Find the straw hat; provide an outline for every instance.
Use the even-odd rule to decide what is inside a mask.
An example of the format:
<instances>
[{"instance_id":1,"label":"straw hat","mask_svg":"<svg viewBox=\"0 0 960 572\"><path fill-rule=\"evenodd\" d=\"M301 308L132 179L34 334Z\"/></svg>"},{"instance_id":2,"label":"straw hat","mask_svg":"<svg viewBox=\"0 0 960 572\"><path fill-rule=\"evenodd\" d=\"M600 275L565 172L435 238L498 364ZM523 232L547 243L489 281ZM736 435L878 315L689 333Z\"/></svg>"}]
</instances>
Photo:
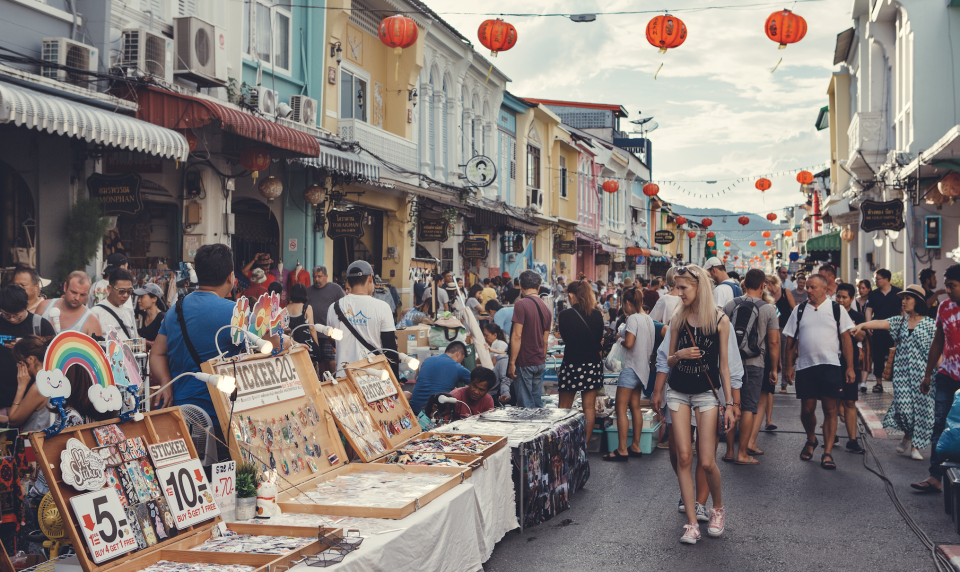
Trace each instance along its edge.
<instances>
[{"instance_id":1,"label":"straw hat","mask_svg":"<svg viewBox=\"0 0 960 572\"><path fill-rule=\"evenodd\" d=\"M912 284L896 294L902 299L906 296L913 296L918 304L926 304L925 292L922 286L916 284Z\"/></svg>"}]
</instances>

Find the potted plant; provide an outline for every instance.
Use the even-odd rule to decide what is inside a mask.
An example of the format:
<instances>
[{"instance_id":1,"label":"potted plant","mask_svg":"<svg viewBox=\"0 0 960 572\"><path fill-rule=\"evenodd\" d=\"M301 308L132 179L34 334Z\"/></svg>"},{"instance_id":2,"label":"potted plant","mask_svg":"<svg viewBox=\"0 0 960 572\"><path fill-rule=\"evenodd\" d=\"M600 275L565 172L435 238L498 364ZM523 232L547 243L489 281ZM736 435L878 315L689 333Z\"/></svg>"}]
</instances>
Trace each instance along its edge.
<instances>
[{"instance_id":1,"label":"potted plant","mask_svg":"<svg viewBox=\"0 0 960 572\"><path fill-rule=\"evenodd\" d=\"M237 465L236 474L236 483L237 499L236 516L237 520L241 521L253 519L256 515L256 511L258 476L259 472L257 466L254 462L242 462Z\"/></svg>"}]
</instances>

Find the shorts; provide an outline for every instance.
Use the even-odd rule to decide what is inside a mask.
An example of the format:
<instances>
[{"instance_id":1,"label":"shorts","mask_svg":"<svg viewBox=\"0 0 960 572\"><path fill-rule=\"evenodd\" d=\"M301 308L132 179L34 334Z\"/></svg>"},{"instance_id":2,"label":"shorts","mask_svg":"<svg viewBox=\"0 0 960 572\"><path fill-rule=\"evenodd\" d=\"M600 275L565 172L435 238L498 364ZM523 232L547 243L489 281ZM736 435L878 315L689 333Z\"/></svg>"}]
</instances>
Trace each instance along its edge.
<instances>
[{"instance_id":1,"label":"shorts","mask_svg":"<svg viewBox=\"0 0 960 572\"><path fill-rule=\"evenodd\" d=\"M759 400L761 392L761 387L766 380L764 379L765 368L757 366L744 366L743 385L740 390L741 411L756 414L758 409Z\"/></svg>"},{"instance_id":2,"label":"shorts","mask_svg":"<svg viewBox=\"0 0 960 572\"><path fill-rule=\"evenodd\" d=\"M841 398L841 384L843 383L840 366L825 364L811 367L796 371L796 392L797 398L802 400L830 398ZM853 384L855 389L857 384Z\"/></svg>"},{"instance_id":3,"label":"shorts","mask_svg":"<svg viewBox=\"0 0 960 572\"><path fill-rule=\"evenodd\" d=\"M636 372L631 368L623 368L620 373L617 382L617 388L624 388L632 390L639 386L643 389L644 385L643 380L641 380Z\"/></svg>"},{"instance_id":4,"label":"shorts","mask_svg":"<svg viewBox=\"0 0 960 572\"><path fill-rule=\"evenodd\" d=\"M776 383L771 384L769 381L770 372L770 368L768 367L764 369L764 378L761 384L761 395L766 394L773 393L776 388Z\"/></svg>"},{"instance_id":5,"label":"shorts","mask_svg":"<svg viewBox=\"0 0 960 572\"><path fill-rule=\"evenodd\" d=\"M697 394L688 394L675 391L667 387L666 397L668 408L672 411L678 411L681 405L686 405L692 409L700 408L701 413L719 405L719 403L712 391L709 391Z\"/></svg>"},{"instance_id":6,"label":"shorts","mask_svg":"<svg viewBox=\"0 0 960 572\"><path fill-rule=\"evenodd\" d=\"M846 383L845 376L841 375L841 394L840 399L853 402L858 401L860 392L859 391L859 385L858 380L851 384ZM856 380L860 379L861 370L858 369L854 371Z\"/></svg>"},{"instance_id":7,"label":"shorts","mask_svg":"<svg viewBox=\"0 0 960 572\"><path fill-rule=\"evenodd\" d=\"M321 346L320 354L323 361L336 361L336 348L335 344L332 340L328 339L320 339L319 342Z\"/></svg>"},{"instance_id":8,"label":"shorts","mask_svg":"<svg viewBox=\"0 0 960 572\"><path fill-rule=\"evenodd\" d=\"M584 364L564 362L557 374L558 382L558 391L570 392L585 391L593 391L598 389L603 386L603 364L600 362Z\"/></svg>"}]
</instances>

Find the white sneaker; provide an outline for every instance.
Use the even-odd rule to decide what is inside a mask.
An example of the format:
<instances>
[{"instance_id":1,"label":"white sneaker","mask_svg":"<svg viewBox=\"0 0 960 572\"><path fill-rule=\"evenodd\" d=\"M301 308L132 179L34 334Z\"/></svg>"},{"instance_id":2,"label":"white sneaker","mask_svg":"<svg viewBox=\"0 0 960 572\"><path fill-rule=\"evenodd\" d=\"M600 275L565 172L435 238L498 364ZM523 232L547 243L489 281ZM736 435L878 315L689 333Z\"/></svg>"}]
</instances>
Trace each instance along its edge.
<instances>
[{"instance_id":1,"label":"white sneaker","mask_svg":"<svg viewBox=\"0 0 960 572\"><path fill-rule=\"evenodd\" d=\"M696 514L696 518L698 522L709 522L710 518L706 509L705 506L697 502L695 506Z\"/></svg>"},{"instance_id":2,"label":"white sneaker","mask_svg":"<svg viewBox=\"0 0 960 572\"><path fill-rule=\"evenodd\" d=\"M910 446L911 440L910 436L905 435L895 449L897 453L902 454L906 452Z\"/></svg>"},{"instance_id":3,"label":"white sneaker","mask_svg":"<svg viewBox=\"0 0 960 572\"><path fill-rule=\"evenodd\" d=\"M917 448L912 448L911 453L911 459L916 460L923 460L924 458L920 452ZM698 516L699 518L699 513Z\"/></svg>"},{"instance_id":4,"label":"white sneaker","mask_svg":"<svg viewBox=\"0 0 960 572\"><path fill-rule=\"evenodd\" d=\"M682 514L686 513L685 512L685 506L681 495L678 506L678 512Z\"/></svg>"}]
</instances>

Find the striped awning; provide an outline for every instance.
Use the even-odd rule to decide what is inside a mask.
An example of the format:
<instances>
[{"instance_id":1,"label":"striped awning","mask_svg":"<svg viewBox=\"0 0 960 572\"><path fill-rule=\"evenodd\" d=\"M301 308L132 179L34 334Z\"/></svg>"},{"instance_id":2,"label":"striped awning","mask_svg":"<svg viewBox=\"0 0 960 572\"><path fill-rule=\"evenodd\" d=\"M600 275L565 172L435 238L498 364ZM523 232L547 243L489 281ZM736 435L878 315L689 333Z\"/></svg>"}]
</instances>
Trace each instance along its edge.
<instances>
[{"instance_id":1,"label":"striped awning","mask_svg":"<svg viewBox=\"0 0 960 572\"><path fill-rule=\"evenodd\" d=\"M189 154L189 146L184 136L177 132L130 117L82 103L9 84L0 84L0 123L12 123L18 126L70 137L121 149L136 151L167 158L186 161Z\"/></svg>"},{"instance_id":2,"label":"striped awning","mask_svg":"<svg viewBox=\"0 0 960 572\"><path fill-rule=\"evenodd\" d=\"M379 165L355 152L341 150L321 145L319 157L306 158L301 160L304 165L315 168L353 174L368 180L379 180Z\"/></svg>"}]
</instances>

